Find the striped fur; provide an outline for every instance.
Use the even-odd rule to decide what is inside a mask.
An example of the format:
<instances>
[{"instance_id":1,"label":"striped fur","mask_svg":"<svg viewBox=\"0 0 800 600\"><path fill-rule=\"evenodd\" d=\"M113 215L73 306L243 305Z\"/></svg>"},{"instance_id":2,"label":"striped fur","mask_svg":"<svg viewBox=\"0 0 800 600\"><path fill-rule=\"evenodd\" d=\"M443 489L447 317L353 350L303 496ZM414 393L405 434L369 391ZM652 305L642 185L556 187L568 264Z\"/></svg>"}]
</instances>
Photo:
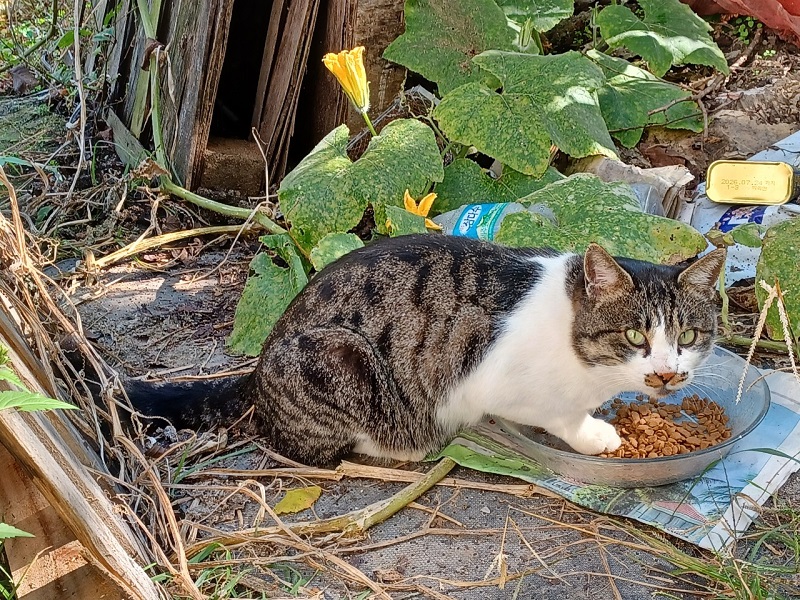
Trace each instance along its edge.
<instances>
[{"instance_id":1,"label":"striped fur","mask_svg":"<svg viewBox=\"0 0 800 600\"><path fill-rule=\"evenodd\" d=\"M549 429L583 453L610 450L620 443L613 428L591 417L593 410L613 394L632 389L661 395L685 384L709 353L716 325L714 283L725 258L722 252L711 253L687 269L621 259L616 261L597 246L591 246L584 257L545 250L512 249L464 238L430 234L382 240L350 253L318 274L290 305L265 342L257 368L245 381L230 383L223 395L197 389L192 394L203 397L194 406L195 421L231 422L249 405L255 405L255 427L279 452L308 464L328 464L353 451L380 457L414 460L440 448L454 433L490 414ZM645 346L635 347L626 341L625 330L638 329L648 338ZM679 348L676 337L690 327L697 331L696 343ZM171 414L187 415L190 393L172 406ZM151 397L149 412L159 412ZM168 389L161 386L160 397L168 396Z\"/></svg>"}]
</instances>

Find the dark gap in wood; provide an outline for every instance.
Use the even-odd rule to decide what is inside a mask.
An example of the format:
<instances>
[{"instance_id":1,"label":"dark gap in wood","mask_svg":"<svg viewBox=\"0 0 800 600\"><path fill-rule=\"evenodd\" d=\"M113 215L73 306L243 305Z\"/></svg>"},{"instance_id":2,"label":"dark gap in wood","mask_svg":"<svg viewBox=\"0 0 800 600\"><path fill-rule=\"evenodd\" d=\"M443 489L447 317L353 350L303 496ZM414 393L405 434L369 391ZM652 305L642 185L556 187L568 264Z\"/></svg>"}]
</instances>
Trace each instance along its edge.
<instances>
[{"instance_id":1,"label":"dark gap in wood","mask_svg":"<svg viewBox=\"0 0 800 600\"><path fill-rule=\"evenodd\" d=\"M170 29L172 18L173 18L172 13L173 3L168 1L166 2L162 1L162 3L159 17L156 28L156 35L159 42L166 43L170 38Z\"/></svg>"},{"instance_id":2,"label":"dark gap in wood","mask_svg":"<svg viewBox=\"0 0 800 600\"><path fill-rule=\"evenodd\" d=\"M233 8L227 44L211 124L211 135L217 137L240 139L248 139L250 135L251 121L256 102L256 96L272 3L261 0L234 0Z\"/></svg>"}]
</instances>

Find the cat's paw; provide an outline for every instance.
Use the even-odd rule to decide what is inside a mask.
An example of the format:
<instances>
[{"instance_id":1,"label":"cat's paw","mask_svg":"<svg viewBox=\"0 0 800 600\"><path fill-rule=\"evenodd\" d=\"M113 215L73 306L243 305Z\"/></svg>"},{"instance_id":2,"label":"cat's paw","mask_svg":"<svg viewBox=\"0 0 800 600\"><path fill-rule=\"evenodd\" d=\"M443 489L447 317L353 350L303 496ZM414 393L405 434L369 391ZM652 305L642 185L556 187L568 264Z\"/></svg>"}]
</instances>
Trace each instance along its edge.
<instances>
[{"instance_id":1,"label":"cat's paw","mask_svg":"<svg viewBox=\"0 0 800 600\"><path fill-rule=\"evenodd\" d=\"M592 417L588 417L583 422L573 438L567 441L578 453L589 455L594 455L606 452L612 452L619 448L622 442L613 425L599 419Z\"/></svg>"}]
</instances>

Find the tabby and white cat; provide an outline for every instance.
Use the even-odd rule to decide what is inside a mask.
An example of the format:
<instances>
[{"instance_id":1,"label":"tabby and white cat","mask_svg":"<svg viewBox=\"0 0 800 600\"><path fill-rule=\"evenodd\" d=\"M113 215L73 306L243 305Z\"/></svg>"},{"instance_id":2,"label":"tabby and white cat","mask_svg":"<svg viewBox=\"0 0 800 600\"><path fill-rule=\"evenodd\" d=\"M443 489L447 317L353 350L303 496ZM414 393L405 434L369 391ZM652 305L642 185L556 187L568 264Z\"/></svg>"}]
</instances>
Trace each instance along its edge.
<instances>
[{"instance_id":1,"label":"tabby and white cat","mask_svg":"<svg viewBox=\"0 0 800 600\"><path fill-rule=\"evenodd\" d=\"M490 415L545 429L584 455L616 450L621 442L612 425L591 416L596 407L623 390L663 396L687 384L711 351L716 329L716 283L725 259L724 250L715 250L686 268L613 258L598 245L590 245L584 256L531 249L514 249L465 238L432 234L385 239L350 253L317 274L289 306L268 337L254 373L239 379L187 384L130 385L129 396L142 413L169 417L177 426L233 422L253 405L255 430L283 455L308 464L327 464L351 452L385 458L417 460L442 447L456 433Z\"/></svg>"}]
</instances>

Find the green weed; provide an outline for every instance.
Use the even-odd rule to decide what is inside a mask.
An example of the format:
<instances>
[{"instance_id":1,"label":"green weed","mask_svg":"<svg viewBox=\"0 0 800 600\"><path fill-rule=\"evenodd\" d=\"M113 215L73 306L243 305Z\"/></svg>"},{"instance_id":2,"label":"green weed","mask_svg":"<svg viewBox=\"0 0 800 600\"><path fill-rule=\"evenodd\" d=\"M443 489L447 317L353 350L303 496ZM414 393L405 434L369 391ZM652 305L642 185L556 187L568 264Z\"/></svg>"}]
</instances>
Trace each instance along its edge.
<instances>
[{"instance_id":1,"label":"green weed","mask_svg":"<svg viewBox=\"0 0 800 600\"><path fill-rule=\"evenodd\" d=\"M761 22L750 16L740 16L733 19L730 23L737 38L745 45L749 45L755 32L764 26Z\"/></svg>"}]
</instances>

